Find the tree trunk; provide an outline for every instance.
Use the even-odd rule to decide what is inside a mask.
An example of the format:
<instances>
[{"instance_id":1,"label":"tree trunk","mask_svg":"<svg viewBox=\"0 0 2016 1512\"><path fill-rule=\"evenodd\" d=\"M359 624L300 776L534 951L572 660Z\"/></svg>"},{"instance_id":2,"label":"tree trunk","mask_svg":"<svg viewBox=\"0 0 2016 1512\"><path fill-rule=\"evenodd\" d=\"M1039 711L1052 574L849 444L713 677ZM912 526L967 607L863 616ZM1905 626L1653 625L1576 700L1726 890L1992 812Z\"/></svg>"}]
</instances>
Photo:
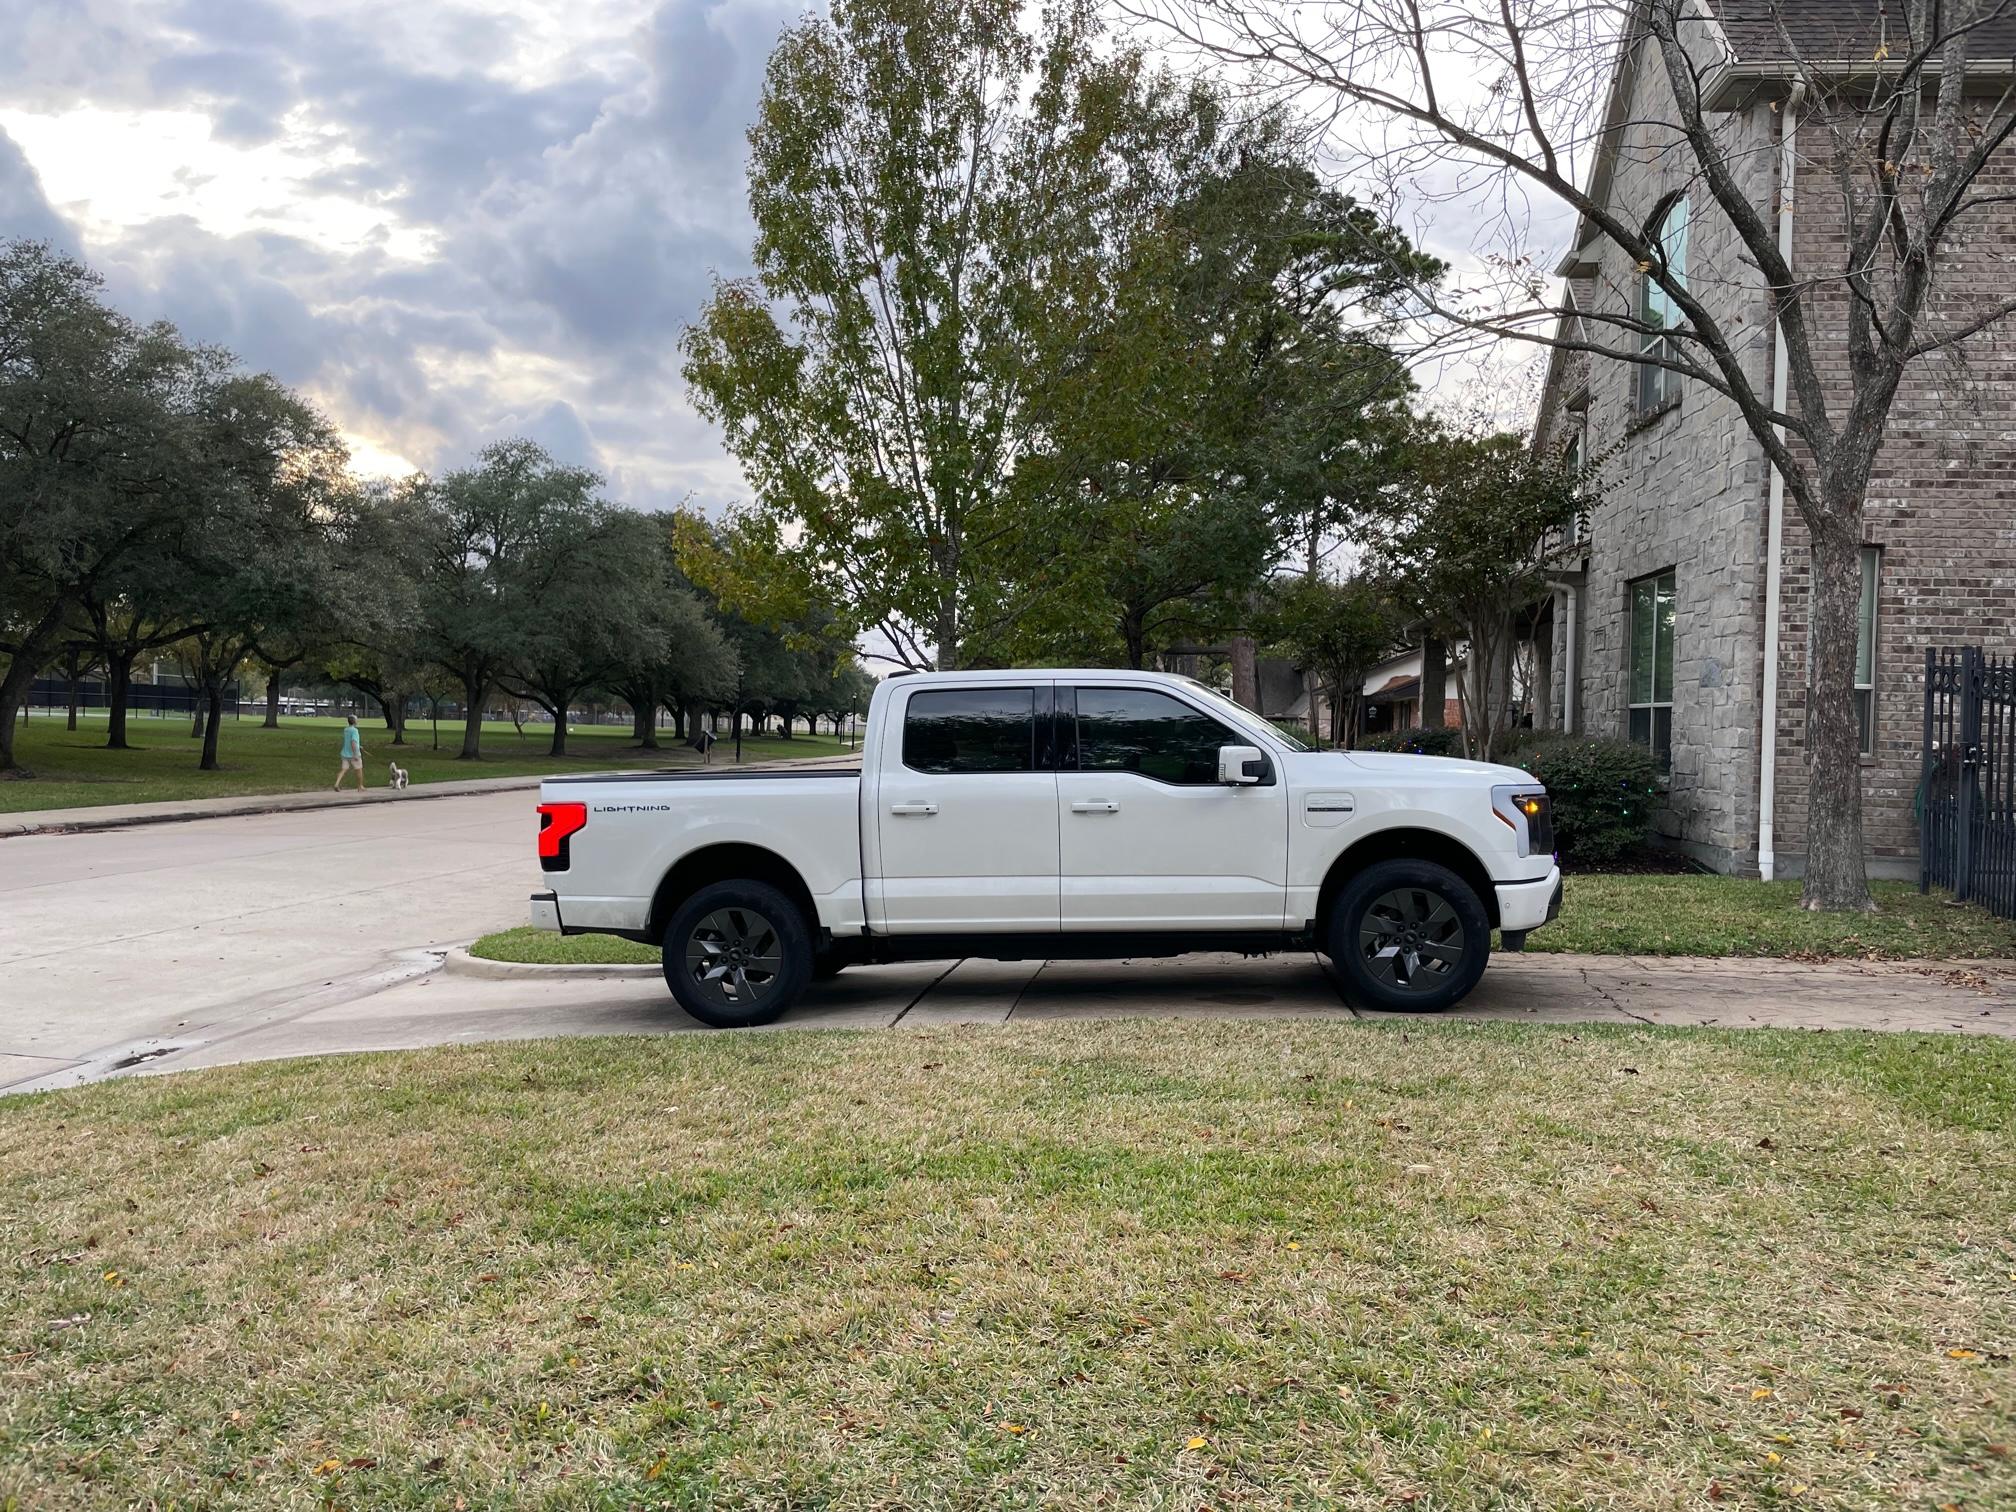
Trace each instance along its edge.
<instances>
[{"instance_id":1,"label":"tree trunk","mask_svg":"<svg viewBox=\"0 0 2016 1512\"><path fill-rule=\"evenodd\" d=\"M1124 643L1127 667L1134 670L1142 670L1145 659L1145 627L1142 616L1132 611L1122 614L1120 625Z\"/></svg>"},{"instance_id":2,"label":"tree trunk","mask_svg":"<svg viewBox=\"0 0 2016 1512\"><path fill-rule=\"evenodd\" d=\"M67 731L75 732L78 726L78 707L79 697L78 684L79 672L76 653L73 651L66 656L67 694Z\"/></svg>"},{"instance_id":3,"label":"tree trunk","mask_svg":"<svg viewBox=\"0 0 2016 1512\"><path fill-rule=\"evenodd\" d=\"M128 712L134 656L130 654L114 654L107 657L108 730L107 749L130 750L127 738Z\"/></svg>"},{"instance_id":4,"label":"tree trunk","mask_svg":"<svg viewBox=\"0 0 2016 1512\"><path fill-rule=\"evenodd\" d=\"M219 771L218 746L223 694L223 684L218 681L205 686L201 710L208 715L204 729L202 754L198 769L206 771Z\"/></svg>"},{"instance_id":5,"label":"tree trunk","mask_svg":"<svg viewBox=\"0 0 2016 1512\"><path fill-rule=\"evenodd\" d=\"M465 720L462 744L457 760L480 760L480 740L484 695L487 690L484 680L465 675L463 681L465 704Z\"/></svg>"},{"instance_id":6,"label":"tree trunk","mask_svg":"<svg viewBox=\"0 0 2016 1512\"><path fill-rule=\"evenodd\" d=\"M1252 636L1237 636L1230 641L1230 656L1233 700L1243 707L1256 711L1261 710L1257 671L1257 646Z\"/></svg>"},{"instance_id":7,"label":"tree trunk","mask_svg":"<svg viewBox=\"0 0 2016 1512\"><path fill-rule=\"evenodd\" d=\"M279 725L280 704L281 696L279 671L269 667L265 713L262 728L277 729Z\"/></svg>"},{"instance_id":8,"label":"tree trunk","mask_svg":"<svg viewBox=\"0 0 2016 1512\"><path fill-rule=\"evenodd\" d=\"M205 737L206 725L206 701L199 691L193 698L192 723L190 733L191 739L201 739Z\"/></svg>"},{"instance_id":9,"label":"tree trunk","mask_svg":"<svg viewBox=\"0 0 2016 1512\"><path fill-rule=\"evenodd\" d=\"M958 669L959 643L958 610L955 588L951 584L953 573L947 571L948 583L938 611L936 631L936 670L949 671Z\"/></svg>"},{"instance_id":10,"label":"tree trunk","mask_svg":"<svg viewBox=\"0 0 2016 1512\"><path fill-rule=\"evenodd\" d=\"M675 736L678 743L685 744L690 737L687 704L677 703L670 706L670 711L673 717ZM697 735L697 725L691 733Z\"/></svg>"},{"instance_id":11,"label":"tree trunk","mask_svg":"<svg viewBox=\"0 0 2016 1512\"><path fill-rule=\"evenodd\" d=\"M33 663L27 656L17 656L9 665L4 677L0 677L0 772L18 771L15 755L15 736L17 719L33 677Z\"/></svg>"},{"instance_id":12,"label":"tree trunk","mask_svg":"<svg viewBox=\"0 0 2016 1512\"><path fill-rule=\"evenodd\" d=\"M1833 523L1812 535L1812 613L1807 680L1809 790L1807 808L1807 848L1801 904L1808 910L1873 910L1874 904L1867 883L1863 841L1859 727L1853 694L1860 597L1861 509L1837 510Z\"/></svg>"},{"instance_id":13,"label":"tree trunk","mask_svg":"<svg viewBox=\"0 0 2016 1512\"><path fill-rule=\"evenodd\" d=\"M556 713L553 724L553 732L549 748L549 756L558 758L566 755L568 727L567 716L567 705L563 703Z\"/></svg>"},{"instance_id":14,"label":"tree trunk","mask_svg":"<svg viewBox=\"0 0 2016 1512\"><path fill-rule=\"evenodd\" d=\"M659 750L655 717L655 704L641 700L631 699L630 704L633 716L633 738L640 749Z\"/></svg>"},{"instance_id":15,"label":"tree trunk","mask_svg":"<svg viewBox=\"0 0 2016 1512\"><path fill-rule=\"evenodd\" d=\"M1422 670L1420 678L1420 712L1418 722L1422 728L1441 728L1446 724L1447 680L1447 657L1445 643L1437 636L1429 635L1424 637L1422 648Z\"/></svg>"}]
</instances>

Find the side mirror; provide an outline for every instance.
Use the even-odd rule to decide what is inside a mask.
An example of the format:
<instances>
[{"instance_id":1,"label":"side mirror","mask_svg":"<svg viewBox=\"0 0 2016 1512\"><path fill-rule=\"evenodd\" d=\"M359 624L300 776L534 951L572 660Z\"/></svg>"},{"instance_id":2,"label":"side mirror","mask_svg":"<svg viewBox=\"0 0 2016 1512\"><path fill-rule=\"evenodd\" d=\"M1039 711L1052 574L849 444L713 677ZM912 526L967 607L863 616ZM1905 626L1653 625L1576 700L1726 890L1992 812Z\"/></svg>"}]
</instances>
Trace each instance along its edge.
<instances>
[{"instance_id":1,"label":"side mirror","mask_svg":"<svg viewBox=\"0 0 2016 1512\"><path fill-rule=\"evenodd\" d=\"M1258 748L1240 745L1220 746L1218 753L1218 782L1228 785L1254 785L1261 782L1267 770L1265 754Z\"/></svg>"}]
</instances>

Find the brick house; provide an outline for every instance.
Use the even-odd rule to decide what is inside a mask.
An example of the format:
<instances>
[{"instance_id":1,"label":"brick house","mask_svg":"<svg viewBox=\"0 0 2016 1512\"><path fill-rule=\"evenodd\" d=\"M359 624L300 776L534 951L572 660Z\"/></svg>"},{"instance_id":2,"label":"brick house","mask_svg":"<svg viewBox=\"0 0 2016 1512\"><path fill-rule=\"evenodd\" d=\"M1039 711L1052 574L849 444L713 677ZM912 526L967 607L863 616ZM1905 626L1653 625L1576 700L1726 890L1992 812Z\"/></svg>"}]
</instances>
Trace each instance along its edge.
<instances>
[{"instance_id":1,"label":"brick house","mask_svg":"<svg viewBox=\"0 0 2016 1512\"><path fill-rule=\"evenodd\" d=\"M1803 522L1731 399L1662 369L1555 348L1545 381L1534 443L1583 457L1608 456L1610 489L1580 525L1560 571L1541 654L1551 668L1548 723L1575 731L1636 739L1653 746L1668 774L1658 829L1675 848L1720 871L1798 876L1804 857L1808 559ZM1871 875L1914 875L1925 648L1981 643L2005 653L2016 639L2016 322L2007 321L1909 368L1868 493L1858 654L1866 831ZM1845 263L1845 233L1811 120L1802 139L1783 37L1806 59L1869 59L1873 0L1701 0L1698 48L1707 102L1731 140L1750 201L1776 218L1797 276L1815 279ZM1661 123L1675 114L1654 41L1624 39L1588 192L1637 225L1673 190L1686 190L1658 228L1662 247L1726 328L1755 333L1744 360L1759 393L1772 393L1777 337L1762 276ZM1568 293L1561 329L1611 348L1643 337L1581 318L1605 310L1657 314L1662 295L1617 247L1585 225L1556 270ZM1981 305L2016 289L2016 214L2006 202L1979 213L1946 250L1942 274L1954 304ZM1845 374L1846 290L1838 281L1817 283L1806 298L1828 347L1822 366ZM1972 49L1973 66L2006 88L2016 50L2016 15L1985 26ZM1983 193L2016 193L2016 148L2009 148Z\"/></svg>"}]
</instances>

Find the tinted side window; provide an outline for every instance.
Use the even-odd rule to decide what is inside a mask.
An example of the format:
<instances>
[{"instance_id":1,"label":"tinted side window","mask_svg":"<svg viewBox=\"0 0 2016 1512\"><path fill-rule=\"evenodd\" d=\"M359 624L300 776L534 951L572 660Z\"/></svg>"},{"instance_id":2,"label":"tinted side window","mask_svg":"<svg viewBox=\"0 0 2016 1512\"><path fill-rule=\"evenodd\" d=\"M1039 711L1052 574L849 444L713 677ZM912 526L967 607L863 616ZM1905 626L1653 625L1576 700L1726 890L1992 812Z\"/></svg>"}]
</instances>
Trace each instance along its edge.
<instances>
[{"instance_id":1,"label":"tinted side window","mask_svg":"<svg viewBox=\"0 0 2016 1512\"><path fill-rule=\"evenodd\" d=\"M1028 688L976 688L917 692L909 698L905 716L902 764L914 771L940 773L1026 772L1034 770L1034 692Z\"/></svg>"},{"instance_id":2,"label":"tinted side window","mask_svg":"<svg viewBox=\"0 0 2016 1512\"><path fill-rule=\"evenodd\" d=\"M1076 689L1078 768L1084 771L1129 771L1169 783L1199 785L1216 783L1218 747L1246 743L1216 721L1167 695L1143 689Z\"/></svg>"}]
</instances>

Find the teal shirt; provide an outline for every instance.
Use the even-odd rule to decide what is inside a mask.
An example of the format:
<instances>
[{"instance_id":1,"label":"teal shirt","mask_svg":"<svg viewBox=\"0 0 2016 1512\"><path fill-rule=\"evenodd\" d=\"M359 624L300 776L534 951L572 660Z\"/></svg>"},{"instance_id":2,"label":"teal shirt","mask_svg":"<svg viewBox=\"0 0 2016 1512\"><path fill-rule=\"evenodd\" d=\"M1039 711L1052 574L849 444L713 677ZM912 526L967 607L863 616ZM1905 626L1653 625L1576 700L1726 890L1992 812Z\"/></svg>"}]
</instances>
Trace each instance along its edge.
<instances>
[{"instance_id":1,"label":"teal shirt","mask_svg":"<svg viewBox=\"0 0 2016 1512\"><path fill-rule=\"evenodd\" d=\"M346 726L342 734L342 741L340 755L341 759L358 759L361 755L361 734L355 726Z\"/></svg>"}]
</instances>

